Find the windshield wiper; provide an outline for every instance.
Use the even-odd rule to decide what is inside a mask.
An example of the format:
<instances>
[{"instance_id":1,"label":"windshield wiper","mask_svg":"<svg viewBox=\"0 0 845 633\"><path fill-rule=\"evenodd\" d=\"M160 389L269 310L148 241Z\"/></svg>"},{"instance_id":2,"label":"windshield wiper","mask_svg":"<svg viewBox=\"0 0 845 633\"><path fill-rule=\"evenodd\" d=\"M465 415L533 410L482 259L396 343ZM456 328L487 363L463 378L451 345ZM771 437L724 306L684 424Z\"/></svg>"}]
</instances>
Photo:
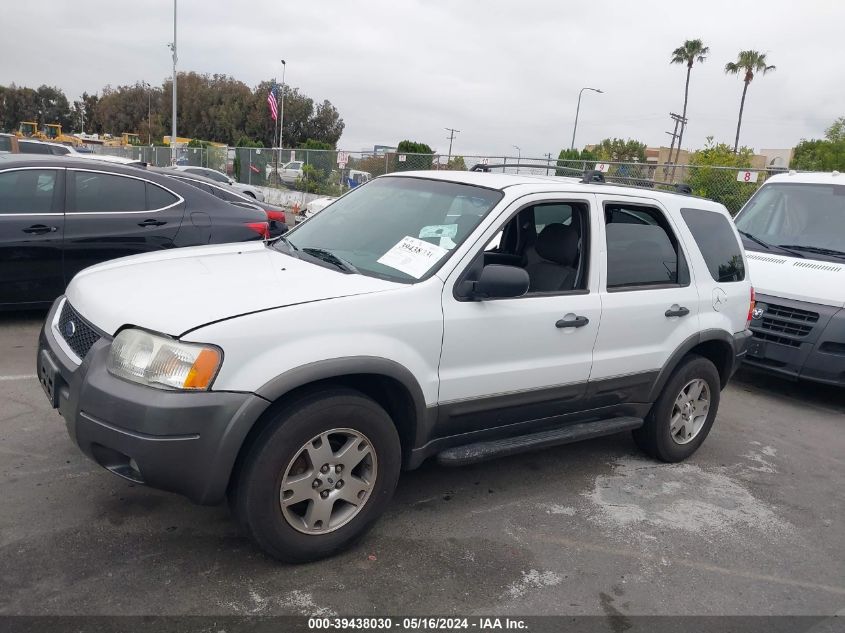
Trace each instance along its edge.
<instances>
[{"instance_id":1,"label":"windshield wiper","mask_svg":"<svg viewBox=\"0 0 845 633\"><path fill-rule=\"evenodd\" d=\"M834 249L802 245L779 245L779 248L800 250L808 252L842 258L845 258L845 252Z\"/></svg>"},{"instance_id":2,"label":"windshield wiper","mask_svg":"<svg viewBox=\"0 0 845 633\"><path fill-rule=\"evenodd\" d=\"M770 250L771 250L772 246L766 242L750 233L740 230L737 231L743 236Z\"/></svg>"},{"instance_id":3,"label":"windshield wiper","mask_svg":"<svg viewBox=\"0 0 845 633\"><path fill-rule=\"evenodd\" d=\"M791 254L792 255L799 258L804 258L804 256L797 252L790 250L790 247L781 245L774 245L770 244L750 233L741 230L737 230L741 235L753 241L769 250L776 248Z\"/></svg>"},{"instance_id":4,"label":"windshield wiper","mask_svg":"<svg viewBox=\"0 0 845 633\"><path fill-rule=\"evenodd\" d=\"M275 238L271 241L267 242L267 245L275 248L277 244L282 243L287 247L288 254L298 259L301 257L296 252L300 250L293 243L289 241L287 237L284 234Z\"/></svg>"},{"instance_id":5,"label":"windshield wiper","mask_svg":"<svg viewBox=\"0 0 845 633\"><path fill-rule=\"evenodd\" d=\"M316 258L331 264L347 272L358 274L359 272L357 268L347 261L341 258L334 253L325 249L309 247L304 247L302 251Z\"/></svg>"}]
</instances>

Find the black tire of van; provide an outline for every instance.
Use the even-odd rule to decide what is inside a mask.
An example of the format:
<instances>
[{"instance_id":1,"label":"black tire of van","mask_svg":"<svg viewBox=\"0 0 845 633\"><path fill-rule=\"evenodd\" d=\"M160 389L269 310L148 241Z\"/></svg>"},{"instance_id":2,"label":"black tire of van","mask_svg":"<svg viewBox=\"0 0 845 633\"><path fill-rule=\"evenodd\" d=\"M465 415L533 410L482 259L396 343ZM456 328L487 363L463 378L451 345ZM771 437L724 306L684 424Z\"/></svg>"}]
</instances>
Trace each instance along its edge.
<instances>
[{"instance_id":1,"label":"black tire of van","mask_svg":"<svg viewBox=\"0 0 845 633\"><path fill-rule=\"evenodd\" d=\"M401 469L401 446L395 425L385 410L373 400L352 389L339 388L312 393L286 407L281 408L253 443L229 491L229 505L241 527L265 553L281 561L295 563L314 561L334 554L347 547L363 535L384 512L394 492ZM307 534L293 527L282 511L281 486L289 466L311 440L320 434L340 427L360 433L368 439L377 464L374 481L364 504L350 520L329 532L318 534ZM318 470L314 478L323 477Z\"/></svg>"},{"instance_id":2,"label":"black tire of van","mask_svg":"<svg viewBox=\"0 0 845 633\"><path fill-rule=\"evenodd\" d=\"M694 453L708 436L717 415L720 399L720 379L717 369L709 359L691 353L683 359L666 383L662 392L646 417L644 425L632 432L634 440L638 447L648 455L661 461L673 463L683 461ZM674 405L683 387L695 379L704 380L709 388L710 400L709 410L704 423L697 435L689 443L679 444L673 439L670 426Z\"/></svg>"}]
</instances>

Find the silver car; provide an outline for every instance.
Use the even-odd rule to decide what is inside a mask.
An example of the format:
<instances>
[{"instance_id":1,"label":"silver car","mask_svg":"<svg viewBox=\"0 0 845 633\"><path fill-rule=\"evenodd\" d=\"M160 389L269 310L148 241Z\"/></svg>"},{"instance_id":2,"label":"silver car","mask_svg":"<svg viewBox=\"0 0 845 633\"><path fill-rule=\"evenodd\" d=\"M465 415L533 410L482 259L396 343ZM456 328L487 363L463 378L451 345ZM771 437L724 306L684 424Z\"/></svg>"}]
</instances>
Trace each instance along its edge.
<instances>
[{"instance_id":1,"label":"silver car","mask_svg":"<svg viewBox=\"0 0 845 633\"><path fill-rule=\"evenodd\" d=\"M219 171L209 168L193 166L175 166L173 169L205 177L230 186L238 191L255 199L260 201L264 201L264 195L258 188L251 185L239 183L227 175Z\"/></svg>"}]
</instances>

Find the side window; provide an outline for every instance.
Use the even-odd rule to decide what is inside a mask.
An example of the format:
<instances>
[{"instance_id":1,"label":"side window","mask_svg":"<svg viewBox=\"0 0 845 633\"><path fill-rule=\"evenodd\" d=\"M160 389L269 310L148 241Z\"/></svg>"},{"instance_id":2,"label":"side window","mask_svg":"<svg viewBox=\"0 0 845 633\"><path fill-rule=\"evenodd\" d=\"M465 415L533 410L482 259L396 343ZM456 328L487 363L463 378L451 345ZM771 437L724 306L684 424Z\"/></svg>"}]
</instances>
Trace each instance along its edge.
<instances>
[{"instance_id":1,"label":"side window","mask_svg":"<svg viewBox=\"0 0 845 633\"><path fill-rule=\"evenodd\" d=\"M161 187L146 181L146 210L155 210L165 208L178 202L178 198Z\"/></svg>"},{"instance_id":2,"label":"side window","mask_svg":"<svg viewBox=\"0 0 845 633\"><path fill-rule=\"evenodd\" d=\"M741 248L727 218L717 212L687 208L681 210L682 216L690 230L696 243L704 258L712 278L718 282L733 282L745 280L745 272Z\"/></svg>"},{"instance_id":3,"label":"side window","mask_svg":"<svg viewBox=\"0 0 845 633\"><path fill-rule=\"evenodd\" d=\"M55 146L49 146L50 150L53 155L66 155L70 153L70 151L67 147Z\"/></svg>"},{"instance_id":4,"label":"side window","mask_svg":"<svg viewBox=\"0 0 845 633\"><path fill-rule=\"evenodd\" d=\"M210 178L218 182L228 184L228 178L223 174L211 169L205 169L202 175Z\"/></svg>"},{"instance_id":5,"label":"side window","mask_svg":"<svg viewBox=\"0 0 845 633\"><path fill-rule=\"evenodd\" d=\"M53 200L57 174L56 170L14 170L0 173L0 214L21 214L50 213L53 208Z\"/></svg>"},{"instance_id":6,"label":"side window","mask_svg":"<svg viewBox=\"0 0 845 633\"><path fill-rule=\"evenodd\" d=\"M668 222L659 209L645 206L612 203L605 206L607 250L607 289L620 289L660 285L685 285L689 283L688 269L677 239Z\"/></svg>"},{"instance_id":7,"label":"side window","mask_svg":"<svg viewBox=\"0 0 845 633\"><path fill-rule=\"evenodd\" d=\"M70 180L68 211L85 212L106 212L143 211L147 209L145 181L137 179L107 173L68 170L68 176Z\"/></svg>"},{"instance_id":8,"label":"side window","mask_svg":"<svg viewBox=\"0 0 845 633\"><path fill-rule=\"evenodd\" d=\"M10 136L0 134L0 151L8 152L12 152L12 145Z\"/></svg>"},{"instance_id":9,"label":"side window","mask_svg":"<svg viewBox=\"0 0 845 633\"><path fill-rule=\"evenodd\" d=\"M19 149L21 153L38 154L51 154L50 146L37 142L19 141Z\"/></svg>"}]
</instances>

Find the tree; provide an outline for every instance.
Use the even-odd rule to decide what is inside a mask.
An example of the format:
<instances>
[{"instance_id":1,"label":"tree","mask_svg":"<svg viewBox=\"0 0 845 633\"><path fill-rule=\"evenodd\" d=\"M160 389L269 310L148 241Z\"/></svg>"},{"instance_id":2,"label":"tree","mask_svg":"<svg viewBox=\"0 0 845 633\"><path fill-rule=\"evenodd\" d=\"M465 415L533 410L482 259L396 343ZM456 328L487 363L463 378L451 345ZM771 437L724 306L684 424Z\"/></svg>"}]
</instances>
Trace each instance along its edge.
<instances>
[{"instance_id":1,"label":"tree","mask_svg":"<svg viewBox=\"0 0 845 633\"><path fill-rule=\"evenodd\" d=\"M466 171L467 169L465 161L463 156L453 156L451 160L447 162L446 167L447 170L460 171Z\"/></svg>"},{"instance_id":2,"label":"tree","mask_svg":"<svg viewBox=\"0 0 845 633\"><path fill-rule=\"evenodd\" d=\"M706 141L704 149L693 152L690 158L689 175L686 182L692 189L692 194L712 199L725 205L733 216L756 190L755 185L737 181L737 170L750 168L753 155L753 149L743 147L735 151L726 143L715 143L711 135Z\"/></svg>"},{"instance_id":3,"label":"tree","mask_svg":"<svg viewBox=\"0 0 845 633\"><path fill-rule=\"evenodd\" d=\"M825 132L825 137L831 142L845 141L845 116L837 118L834 122Z\"/></svg>"},{"instance_id":4,"label":"tree","mask_svg":"<svg viewBox=\"0 0 845 633\"><path fill-rule=\"evenodd\" d=\"M393 160L392 171L403 171L420 169L425 170L432 168L434 151L429 145L419 142L407 140L403 140L397 146L397 155L392 156ZM399 160L399 155L405 156L404 160Z\"/></svg>"},{"instance_id":5,"label":"tree","mask_svg":"<svg viewBox=\"0 0 845 633\"><path fill-rule=\"evenodd\" d=\"M742 73L744 82L739 112L735 143L734 148L735 154L738 150L741 125L747 90L756 73L762 75L775 70L776 66L767 64L767 55L754 50L746 50L739 53L736 62L730 62L726 64L724 69L726 74L738 75Z\"/></svg>"},{"instance_id":6,"label":"tree","mask_svg":"<svg viewBox=\"0 0 845 633\"><path fill-rule=\"evenodd\" d=\"M646 158L646 144L632 139L624 140L617 138L606 138L598 145L594 149L595 154L597 159L605 161L622 162L644 162Z\"/></svg>"},{"instance_id":7,"label":"tree","mask_svg":"<svg viewBox=\"0 0 845 633\"><path fill-rule=\"evenodd\" d=\"M795 149L790 166L796 169L815 171L831 171L836 170L841 171L845 170L845 117L840 117L825 131L825 140L802 140Z\"/></svg>"},{"instance_id":8,"label":"tree","mask_svg":"<svg viewBox=\"0 0 845 633\"><path fill-rule=\"evenodd\" d=\"M586 149L578 150L566 148L560 151L557 162L558 169L556 171L556 176L577 176L589 169L593 169L598 158L596 153Z\"/></svg>"},{"instance_id":9,"label":"tree","mask_svg":"<svg viewBox=\"0 0 845 633\"><path fill-rule=\"evenodd\" d=\"M692 40L686 40L682 46L677 48L673 51L670 63L675 64L685 64L687 68L681 128L678 140L678 146L674 161L676 164L681 150L682 143L686 122L691 71L695 61L702 63L706 60L707 55L709 52L709 47L705 46L700 38Z\"/></svg>"}]
</instances>

